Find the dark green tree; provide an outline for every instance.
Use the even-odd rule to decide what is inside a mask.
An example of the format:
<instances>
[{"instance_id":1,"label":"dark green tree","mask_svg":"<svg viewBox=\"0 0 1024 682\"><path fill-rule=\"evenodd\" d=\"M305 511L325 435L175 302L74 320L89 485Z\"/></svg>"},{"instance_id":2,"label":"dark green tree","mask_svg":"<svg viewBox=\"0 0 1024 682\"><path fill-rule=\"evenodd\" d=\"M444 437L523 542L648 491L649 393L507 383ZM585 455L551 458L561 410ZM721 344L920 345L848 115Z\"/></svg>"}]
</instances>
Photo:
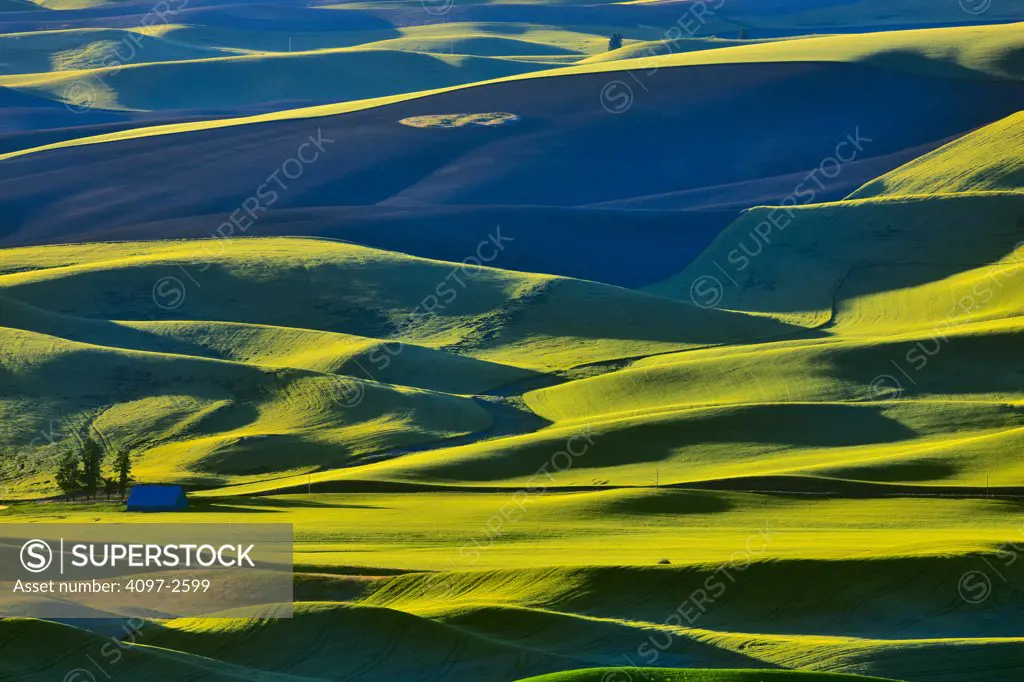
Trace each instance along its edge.
<instances>
[{"instance_id":1,"label":"dark green tree","mask_svg":"<svg viewBox=\"0 0 1024 682\"><path fill-rule=\"evenodd\" d=\"M104 457L104 452L101 445L87 435L82 444L81 455L81 462L82 466L81 477L82 488L90 498L95 499L96 494L102 482L102 464Z\"/></svg>"},{"instance_id":2,"label":"dark green tree","mask_svg":"<svg viewBox=\"0 0 1024 682\"><path fill-rule=\"evenodd\" d=\"M745 40L749 38L749 32L747 28L741 28L738 35L738 39Z\"/></svg>"},{"instance_id":3,"label":"dark green tree","mask_svg":"<svg viewBox=\"0 0 1024 682\"><path fill-rule=\"evenodd\" d=\"M111 497L117 490L117 479L111 476L105 476L103 479L105 495L107 501L110 501Z\"/></svg>"},{"instance_id":4,"label":"dark green tree","mask_svg":"<svg viewBox=\"0 0 1024 682\"><path fill-rule=\"evenodd\" d=\"M117 491L120 499L123 500L132 480L131 473L131 469L132 465L129 451L125 450L119 450L116 454L114 465L115 471L117 478Z\"/></svg>"},{"instance_id":5,"label":"dark green tree","mask_svg":"<svg viewBox=\"0 0 1024 682\"><path fill-rule=\"evenodd\" d=\"M623 38L621 34L615 31L611 36L608 43L608 50L610 51L618 49L623 46Z\"/></svg>"},{"instance_id":6,"label":"dark green tree","mask_svg":"<svg viewBox=\"0 0 1024 682\"><path fill-rule=\"evenodd\" d=\"M54 480L68 501L79 489L81 481L81 472L79 468L79 459L77 454L73 451L66 451L58 461Z\"/></svg>"}]
</instances>

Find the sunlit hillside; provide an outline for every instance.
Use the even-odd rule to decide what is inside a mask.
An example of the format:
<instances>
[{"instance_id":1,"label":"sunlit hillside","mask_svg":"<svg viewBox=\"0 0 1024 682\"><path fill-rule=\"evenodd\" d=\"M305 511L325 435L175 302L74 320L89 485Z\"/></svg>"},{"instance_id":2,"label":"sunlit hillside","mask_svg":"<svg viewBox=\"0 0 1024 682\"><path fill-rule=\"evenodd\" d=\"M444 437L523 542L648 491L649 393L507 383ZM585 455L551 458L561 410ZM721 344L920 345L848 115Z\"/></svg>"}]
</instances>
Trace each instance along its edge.
<instances>
[{"instance_id":1,"label":"sunlit hillside","mask_svg":"<svg viewBox=\"0 0 1024 682\"><path fill-rule=\"evenodd\" d=\"M771 0L696 2L188 2L154 17L149 5L103 0L0 0L0 523L115 524L292 524L293 599L192 617L139 609L115 593L88 619L29 618L36 596L17 596L0 616L0 680L110 680L670 682L1016 681L1024 676L1020 507L1024 481L1024 22L1012 3ZM123 461L130 486L183 486L188 507L156 514L111 496ZM88 452L99 452L107 494L88 495Z\"/></svg>"}]
</instances>

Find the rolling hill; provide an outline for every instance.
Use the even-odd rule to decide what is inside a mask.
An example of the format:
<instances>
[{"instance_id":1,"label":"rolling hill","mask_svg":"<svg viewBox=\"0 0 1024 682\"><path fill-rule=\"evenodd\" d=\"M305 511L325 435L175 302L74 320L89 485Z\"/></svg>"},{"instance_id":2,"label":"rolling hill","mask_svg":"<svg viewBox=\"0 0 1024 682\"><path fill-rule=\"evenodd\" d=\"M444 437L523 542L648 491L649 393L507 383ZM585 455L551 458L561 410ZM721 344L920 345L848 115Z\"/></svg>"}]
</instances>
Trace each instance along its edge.
<instances>
[{"instance_id":1,"label":"rolling hill","mask_svg":"<svg viewBox=\"0 0 1024 682\"><path fill-rule=\"evenodd\" d=\"M8 438L33 433L57 412L76 425L101 420L112 438L134 449L153 447L154 472L174 462L199 476L249 474L304 466L294 459L272 463L280 448L308 451L307 467L323 456L347 458L482 431L493 425L485 409L459 394L485 393L506 384L589 363L607 362L628 356L787 333L788 326L764 319L700 309L619 288L582 281L420 259L334 242L294 239L228 241L217 255L195 242L40 248L3 251L2 299L5 341ZM620 339L620 326L645 308L650 319L675 318L675 324ZM33 388L58 376L82 387L76 398L69 388L58 402ZM150 423L145 447L128 424ZM348 400L347 390L358 394L353 410L336 412ZM435 291L433 304L424 305L423 290ZM230 323L221 319L225 306L235 311ZM238 451L237 466L227 463Z\"/></svg>"},{"instance_id":2,"label":"rolling hill","mask_svg":"<svg viewBox=\"0 0 1024 682\"><path fill-rule=\"evenodd\" d=\"M921 194L971 193L1004 191L1019 192L1024 184L1022 162L1016 151L1024 141L1024 113L1020 112L1014 115L967 135L867 184L850 195L851 199L885 196L909 196Z\"/></svg>"},{"instance_id":3,"label":"rolling hill","mask_svg":"<svg viewBox=\"0 0 1024 682\"><path fill-rule=\"evenodd\" d=\"M64 622L27 618L28 596L0 612L0 679L24 681L128 679L276 682L490 680L506 682L787 681L1018 682L1024 673L1020 602L1024 429L1024 147L1024 16L1010 4L913 0L735 0L716 2L345 2L194 0L154 23L151 4L133 0L0 1L0 523L292 524L294 602L185 618L136 611L113 595L97 618ZM111 499L62 499L55 463L89 439L110 457L127 451L135 482L185 485L190 506L174 514L131 511ZM100 84L85 104L71 96L83 82ZM623 48L606 51L612 32L622 33Z\"/></svg>"},{"instance_id":4,"label":"rolling hill","mask_svg":"<svg viewBox=\"0 0 1024 682\"><path fill-rule=\"evenodd\" d=\"M635 286L649 285L679 272L740 209L786 200L824 163L829 177L817 171L813 201L838 200L866 182L970 130L1012 113L1024 103L1021 82L998 75L1015 53L1013 33L997 28L914 32L899 39L922 50L904 61L884 54L880 42L843 37L792 41L792 45L835 40L838 62L806 62L783 50L776 61L749 63L724 58L729 53L757 48L782 50L786 41L661 57L665 66L632 86L632 105L621 115L608 113L600 98L609 85L632 83L629 60L453 89L238 119L140 129L69 141L9 155L0 162L4 183L2 241L8 245L101 239L145 239L223 234L298 234L339 238L445 260L461 261L475 236L456 236L443 245L417 246L418 224L440 225L454 235L514 220L525 233L567 245L548 258L540 247L521 252L511 267ZM510 112L519 120L496 128L417 129L397 124L410 117L469 111ZM322 161L286 169L302 180L270 186L268 179L311 138L321 141ZM226 224L247 200L253 212L252 230ZM637 245L622 247L617 224L635 224ZM601 223L610 227L580 248L578 235ZM684 66L690 55L724 54L717 62ZM647 246L667 237L680 245L675 260L671 251ZM273 210L251 197L274 189ZM834 173L828 162L838 152L847 160ZM934 68L902 68L903 64L934 63ZM653 270L647 265L651 251L658 252ZM98 191L107 194L106 202L91 201ZM739 131L727 136L709 134L724 129Z\"/></svg>"}]
</instances>

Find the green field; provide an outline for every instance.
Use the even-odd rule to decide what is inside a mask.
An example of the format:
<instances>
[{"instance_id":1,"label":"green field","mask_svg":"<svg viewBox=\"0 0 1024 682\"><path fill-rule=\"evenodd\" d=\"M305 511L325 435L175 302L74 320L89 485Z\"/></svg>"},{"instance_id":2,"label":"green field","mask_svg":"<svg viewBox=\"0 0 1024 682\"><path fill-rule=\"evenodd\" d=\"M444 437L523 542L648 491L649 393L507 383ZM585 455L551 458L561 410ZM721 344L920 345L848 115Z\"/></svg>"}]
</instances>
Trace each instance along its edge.
<instances>
[{"instance_id":1,"label":"green field","mask_svg":"<svg viewBox=\"0 0 1024 682\"><path fill-rule=\"evenodd\" d=\"M639 668L634 670L598 669L548 675L530 679L544 682L575 681L585 682L592 680L629 680L635 676L645 679L669 682L715 682L719 681L740 682L760 682L764 680L785 680L789 679L800 680L841 682L847 680L881 679L856 676L794 672L788 671L742 671L695 670L681 671L663 671L656 668Z\"/></svg>"},{"instance_id":2,"label":"green field","mask_svg":"<svg viewBox=\"0 0 1024 682\"><path fill-rule=\"evenodd\" d=\"M155 625L131 663L140 671L169 655L185 669L231 663L306 679L325 667L352 670L369 662L314 647L289 664L259 642L342 636L353 617L383 642L403 634L403 657L373 664L374 675L403 675L445 664L430 657L454 647L460 676L489 661L487 670L617 664L667 616L694 577L746 555L743 577L727 601L694 626L666 631L697 649L664 654L672 667L779 667L921 679L922 656L962 675L984 660L1006 661L995 679L1012 679L1021 642L988 618L1008 597L934 617L956 599L957 577L1019 535L1018 502L1001 494L1023 484L1017 457L1024 435L1019 366L1021 273L1012 124L1002 121L974 135L996 150L970 166L977 185L797 209L793 226L763 252L722 310L588 282L426 260L331 241L264 239L223 242L215 252L195 242L38 247L3 251L5 443L21 455L14 496L52 495L47 449L23 449L56 412L75 433L100 433L109 448L131 448L139 478L199 485L185 522L282 521L295 524L298 610L295 620L253 628L244 621L176 621ZM7 520L160 521L111 509L24 502L2 512ZM190 264L205 285L177 311L154 309L150 288L177 264ZM680 276L651 290L685 297L691 278L768 208L744 215ZM956 142L889 175L923 189L964 146ZM467 284L438 314L408 317L454 268ZM910 621L873 611L892 599L919 605ZM893 374L892 360L912 374L898 388L874 377ZM359 404L347 406L338 381L358 383ZM828 590L853 575L865 596ZM374 350L391 359L384 375L372 375ZM398 487L394 492L359 492L374 481ZM885 223L881 249L863 234ZM61 625L47 637L89 638ZM438 486L431 492L400 491L409 483ZM797 280L786 276L798 258L807 265ZM59 398L41 387L62 384Z\"/></svg>"},{"instance_id":3,"label":"green field","mask_svg":"<svg viewBox=\"0 0 1024 682\"><path fill-rule=\"evenodd\" d=\"M429 3L209 4L148 27L105 0L6 1L0 44L3 138L0 236L28 245L0 248L0 523L293 524L294 612L288 619L230 611L206 618L139 618L128 638L123 616L64 621L0 616L0 680L74 682L77 669L112 680L672 682L1021 680L1024 671L1020 605L1024 451L1024 46L1019 13L1000 5L981 13L911 1L737 3L681 41L665 37L678 3L468 2L432 15ZM61 457L90 441L108 456L128 451L135 483L185 485L190 508L171 514L128 512L122 502L63 495L55 474ZM320 125L340 141L281 190L281 203L226 240L215 233L260 192L236 177L254 167L257 184ZM805 165L836 149L821 110L872 138L863 158L834 160L847 190L805 200ZM886 101L849 113L817 101L800 84L844 79ZM916 98L933 112L920 128L885 121ZM715 199L656 210L628 204L702 191ZM86 112L67 99L70 84L102 83ZM606 107L607 83L631 84L628 112ZM686 112L657 109L657 98L688 83ZM764 125L763 139L749 149L731 139L738 125ZM681 137L688 153L661 160L656 138ZM591 170L620 157L636 160L606 182ZM513 208L543 223L535 232L508 227ZM575 200L535 203L546 183ZM642 237L652 249L636 256L623 245ZM635 287L607 274L628 264ZM110 62L138 40L131 63ZM610 32L622 32L623 47L609 51Z\"/></svg>"},{"instance_id":4,"label":"green field","mask_svg":"<svg viewBox=\"0 0 1024 682\"><path fill-rule=\"evenodd\" d=\"M617 52L588 57L605 40L600 37L557 30L527 31L533 54L494 45L492 40L468 41L473 51L463 55L439 37L434 51L408 49L416 46L413 38L395 38L399 45L386 41L333 49L321 48L295 52L242 50L245 54L196 58L189 54L154 62L135 61L103 66L103 51L86 44L77 50L100 52L97 58L69 57L73 69L53 67L57 52L50 55L50 70L0 76L0 86L77 106L81 103L66 98L82 83L89 94L88 106L103 109L155 110L180 108L188 103L201 108L237 108L267 99L273 91L282 100L330 99L334 103L225 120L204 121L138 128L122 132L88 137L0 155L0 159L72 145L90 144L149 136L206 130L249 123L335 115L495 81L515 80L543 70L546 77L625 72L647 74L676 67L724 64L758 64L814 62L862 64L902 73L984 80L1022 79L1022 47L1019 38L1020 24L996 25L812 37L689 50L675 38L667 48L651 44L635 55L637 48L626 46L620 59ZM150 87L153 81L199 80L188 96L176 90ZM11 54L28 53L23 59L39 59L31 39L23 49L16 45ZM571 67L563 64L568 45L573 45L580 63ZM375 69L394 75L386 79L372 78ZM175 26L163 26L166 35L174 36ZM207 42L199 41L194 49L210 49ZM140 47L139 59L149 55ZM98 65L87 69L90 58ZM436 28L425 34L430 41Z\"/></svg>"}]
</instances>

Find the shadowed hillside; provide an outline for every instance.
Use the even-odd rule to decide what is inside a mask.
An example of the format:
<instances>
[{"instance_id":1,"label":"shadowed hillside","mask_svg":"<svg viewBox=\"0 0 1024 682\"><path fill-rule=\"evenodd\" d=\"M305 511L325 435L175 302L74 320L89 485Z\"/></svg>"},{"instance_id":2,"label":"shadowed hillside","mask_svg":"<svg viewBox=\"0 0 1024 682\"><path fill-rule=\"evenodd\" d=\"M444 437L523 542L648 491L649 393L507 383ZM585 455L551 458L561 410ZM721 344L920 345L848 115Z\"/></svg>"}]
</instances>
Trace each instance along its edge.
<instances>
[{"instance_id":1,"label":"shadowed hillside","mask_svg":"<svg viewBox=\"0 0 1024 682\"><path fill-rule=\"evenodd\" d=\"M23 617L47 597L25 593L0 604L0 679L298 682L765 682L1019 682L1024 676L1021 598L1024 489L1024 185L1024 34L1020 7L985 0L461 1L348 2L195 0L161 9L140 0L0 0L0 418L0 524L80 523L83 538L98 524L217 524L244 538L250 524L287 524L292 538L292 601L249 594L262 604L188 618L128 605L137 595L96 595L91 618L64 622ZM182 485L189 504L161 513L119 499L126 483Z\"/></svg>"}]
</instances>

